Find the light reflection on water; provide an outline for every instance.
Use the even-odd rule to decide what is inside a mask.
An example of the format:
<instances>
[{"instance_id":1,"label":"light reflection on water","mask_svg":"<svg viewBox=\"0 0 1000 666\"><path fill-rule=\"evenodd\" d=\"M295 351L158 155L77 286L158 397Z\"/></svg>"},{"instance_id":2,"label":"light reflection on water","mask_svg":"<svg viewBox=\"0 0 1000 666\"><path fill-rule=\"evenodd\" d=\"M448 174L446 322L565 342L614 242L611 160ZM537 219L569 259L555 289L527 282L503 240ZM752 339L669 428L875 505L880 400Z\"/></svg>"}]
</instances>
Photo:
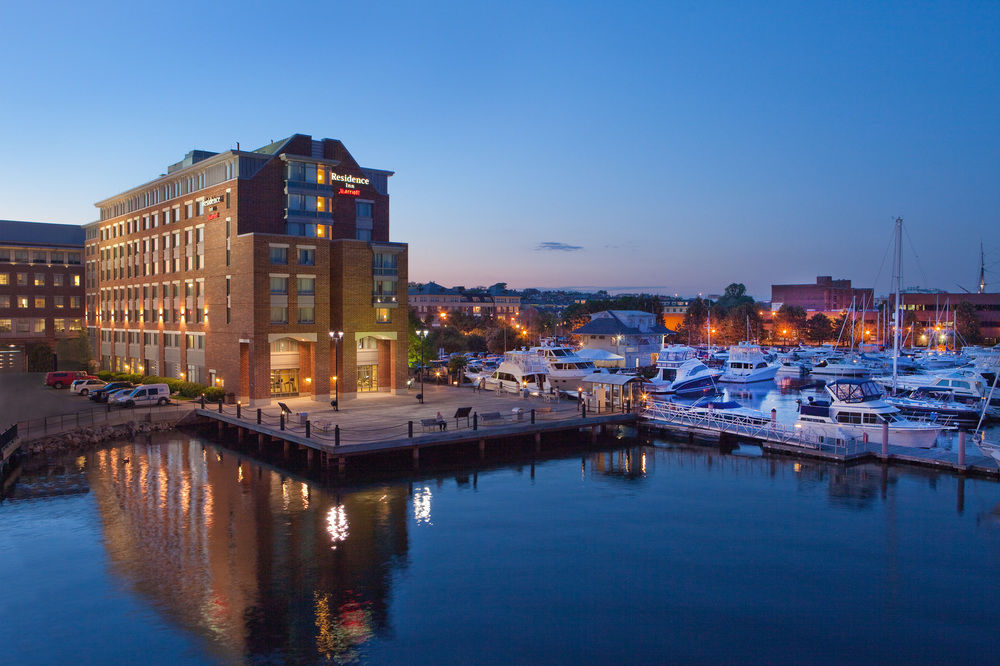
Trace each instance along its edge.
<instances>
[{"instance_id":1,"label":"light reflection on water","mask_svg":"<svg viewBox=\"0 0 1000 666\"><path fill-rule=\"evenodd\" d=\"M5 623L17 639L6 656L13 661L355 661L432 663L463 660L633 661L762 659L783 661L882 660L977 660L995 652L1000 614L993 593L1000 570L1000 484L926 472L767 458L750 448L730 454L654 441L655 447L625 437L616 448L532 463L466 473L337 487L268 466L194 437L170 435L99 451L19 480L13 499L0 504L0 560L13 563L6 596L14 602ZM728 396L766 410L793 411L796 395L771 388L738 389Z\"/></svg>"}]
</instances>

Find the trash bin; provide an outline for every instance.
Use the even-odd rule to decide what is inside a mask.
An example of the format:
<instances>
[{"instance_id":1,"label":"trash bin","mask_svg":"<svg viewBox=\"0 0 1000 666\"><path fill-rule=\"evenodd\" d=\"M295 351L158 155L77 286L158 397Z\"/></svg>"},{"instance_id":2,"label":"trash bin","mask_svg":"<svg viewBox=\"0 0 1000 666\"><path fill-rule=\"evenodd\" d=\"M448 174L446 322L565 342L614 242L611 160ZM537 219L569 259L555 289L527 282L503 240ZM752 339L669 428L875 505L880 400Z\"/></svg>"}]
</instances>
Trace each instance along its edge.
<instances>
[{"instance_id":1,"label":"trash bin","mask_svg":"<svg viewBox=\"0 0 1000 666\"><path fill-rule=\"evenodd\" d=\"M306 412L301 412L296 415L298 415L299 423L304 425L307 422L308 418L308 413Z\"/></svg>"},{"instance_id":2,"label":"trash bin","mask_svg":"<svg viewBox=\"0 0 1000 666\"><path fill-rule=\"evenodd\" d=\"M513 416L517 421L521 421L523 418L523 411L521 407L516 407L512 409Z\"/></svg>"}]
</instances>

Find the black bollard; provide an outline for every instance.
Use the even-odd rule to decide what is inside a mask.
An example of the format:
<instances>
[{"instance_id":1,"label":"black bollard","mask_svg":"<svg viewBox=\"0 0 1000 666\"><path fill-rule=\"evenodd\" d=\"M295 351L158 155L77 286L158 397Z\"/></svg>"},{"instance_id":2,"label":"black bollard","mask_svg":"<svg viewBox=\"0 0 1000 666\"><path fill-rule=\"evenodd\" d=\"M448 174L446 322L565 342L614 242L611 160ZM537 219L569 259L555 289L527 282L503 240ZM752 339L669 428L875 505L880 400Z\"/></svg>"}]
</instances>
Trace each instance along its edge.
<instances>
[{"instance_id":1,"label":"black bollard","mask_svg":"<svg viewBox=\"0 0 1000 666\"><path fill-rule=\"evenodd\" d=\"M335 425L334 436L335 434L335 438L334 445L339 447L340 443L340 432L339 425Z\"/></svg>"},{"instance_id":2,"label":"black bollard","mask_svg":"<svg viewBox=\"0 0 1000 666\"><path fill-rule=\"evenodd\" d=\"M279 418L280 420L280 430L285 430L285 420L284 411L282 411Z\"/></svg>"},{"instance_id":3,"label":"black bollard","mask_svg":"<svg viewBox=\"0 0 1000 666\"><path fill-rule=\"evenodd\" d=\"M221 413L223 412L223 403L222 399L220 399L218 407L218 412Z\"/></svg>"},{"instance_id":4,"label":"black bollard","mask_svg":"<svg viewBox=\"0 0 1000 666\"><path fill-rule=\"evenodd\" d=\"M239 420L241 417L241 403L237 403L237 406L236 415Z\"/></svg>"},{"instance_id":5,"label":"black bollard","mask_svg":"<svg viewBox=\"0 0 1000 666\"><path fill-rule=\"evenodd\" d=\"M201 393L200 399L200 403L201 409L205 409L205 395Z\"/></svg>"},{"instance_id":6,"label":"black bollard","mask_svg":"<svg viewBox=\"0 0 1000 666\"><path fill-rule=\"evenodd\" d=\"M413 421L411 420L412 421L408 421L408 438L413 438Z\"/></svg>"},{"instance_id":7,"label":"black bollard","mask_svg":"<svg viewBox=\"0 0 1000 666\"><path fill-rule=\"evenodd\" d=\"M587 407L585 402L581 402L581 410L582 418L586 418L587 414Z\"/></svg>"},{"instance_id":8,"label":"black bollard","mask_svg":"<svg viewBox=\"0 0 1000 666\"><path fill-rule=\"evenodd\" d=\"M311 437L311 425L309 420L306 420L305 427L305 435L307 439Z\"/></svg>"},{"instance_id":9,"label":"black bollard","mask_svg":"<svg viewBox=\"0 0 1000 666\"><path fill-rule=\"evenodd\" d=\"M478 413L474 411L473 416L473 430L478 430Z\"/></svg>"},{"instance_id":10,"label":"black bollard","mask_svg":"<svg viewBox=\"0 0 1000 666\"><path fill-rule=\"evenodd\" d=\"M261 408L257 408L256 413L257 418L256 421L258 425L262 423L262 412Z\"/></svg>"},{"instance_id":11,"label":"black bollard","mask_svg":"<svg viewBox=\"0 0 1000 666\"><path fill-rule=\"evenodd\" d=\"M530 421L533 426L535 423L536 415L535 410L536 409L532 408L530 414Z\"/></svg>"}]
</instances>

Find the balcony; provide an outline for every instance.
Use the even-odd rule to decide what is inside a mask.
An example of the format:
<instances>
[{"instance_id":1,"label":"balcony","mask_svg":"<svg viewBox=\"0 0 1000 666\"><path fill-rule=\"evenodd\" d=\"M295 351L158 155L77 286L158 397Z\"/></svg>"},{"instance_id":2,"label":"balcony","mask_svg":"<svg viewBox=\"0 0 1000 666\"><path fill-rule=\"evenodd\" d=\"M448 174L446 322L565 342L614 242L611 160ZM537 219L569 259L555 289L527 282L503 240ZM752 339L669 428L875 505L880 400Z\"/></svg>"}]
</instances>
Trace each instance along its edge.
<instances>
[{"instance_id":1,"label":"balcony","mask_svg":"<svg viewBox=\"0 0 1000 666\"><path fill-rule=\"evenodd\" d=\"M376 293L372 293L372 305L376 307L389 308L398 307L398 294Z\"/></svg>"},{"instance_id":2,"label":"balcony","mask_svg":"<svg viewBox=\"0 0 1000 666\"><path fill-rule=\"evenodd\" d=\"M398 277L398 271L397 267L373 267L373 275L376 277Z\"/></svg>"}]
</instances>

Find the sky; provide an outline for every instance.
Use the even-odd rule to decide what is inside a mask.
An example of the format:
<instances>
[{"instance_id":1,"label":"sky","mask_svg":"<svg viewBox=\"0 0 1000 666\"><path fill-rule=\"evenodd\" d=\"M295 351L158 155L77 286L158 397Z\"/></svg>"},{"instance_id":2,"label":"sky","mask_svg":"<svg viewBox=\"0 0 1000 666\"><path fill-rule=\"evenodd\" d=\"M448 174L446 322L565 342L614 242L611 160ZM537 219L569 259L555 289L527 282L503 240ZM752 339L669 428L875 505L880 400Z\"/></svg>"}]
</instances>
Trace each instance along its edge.
<instances>
[{"instance_id":1,"label":"sky","mask_svg":"<svg viewBox=\"0 0 1000 666\"><path fill-rule=\"evenodd\" d=\"M396 171L390 180L392 240L410 243L410 280L469 286L506 282L514 288L580 286L682 294L719 293L731 282L743 282L758 299L769 300L770 284L808 282L827 274L887 293L892 263L887 257L895 217L904 218L904 286L976 289L981 241L993 292L1000 287L1000 2L402 2L97 2L2 3L0 22L2 160L0 164L0 218L78 224L96 220L94 202L154 178L190 150L252 149L295 133L341 139L362 165Z\"/></svg>"}]
</instances>

